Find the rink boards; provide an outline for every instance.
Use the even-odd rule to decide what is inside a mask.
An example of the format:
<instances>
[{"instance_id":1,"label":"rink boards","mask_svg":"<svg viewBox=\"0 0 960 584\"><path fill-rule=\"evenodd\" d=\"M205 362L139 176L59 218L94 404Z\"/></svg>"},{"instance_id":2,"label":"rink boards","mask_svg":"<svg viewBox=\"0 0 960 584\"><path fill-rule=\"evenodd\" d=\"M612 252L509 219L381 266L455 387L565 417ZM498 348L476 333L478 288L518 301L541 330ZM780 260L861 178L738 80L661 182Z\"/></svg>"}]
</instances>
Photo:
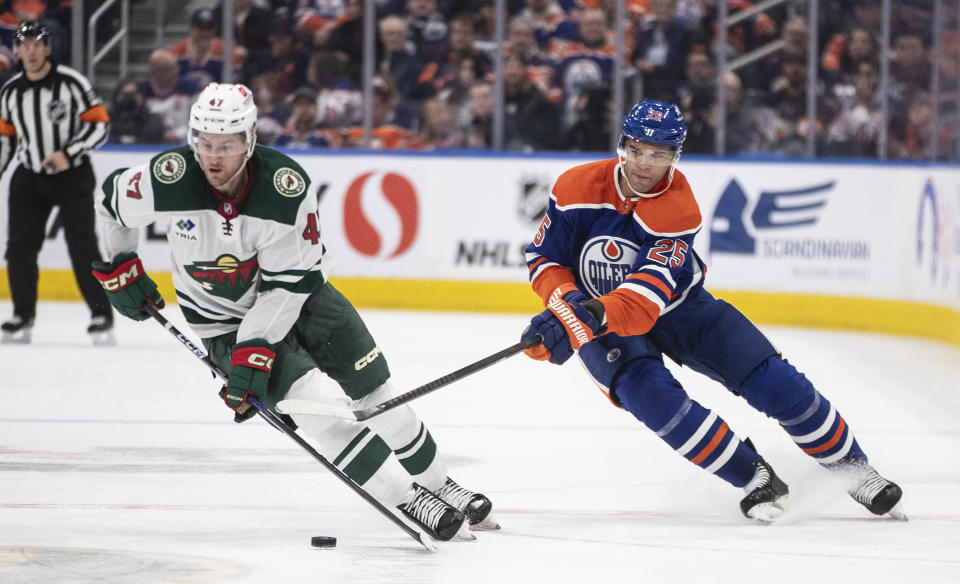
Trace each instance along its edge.
<instances>
[{"instance_id":1,"label":"rink boards","mask_svg":"<svg viewBox=\"0 0 960 584\"><path fill-rule=\"evenodd\" d=\"M707 288L735 303L760 322L887 332L923 336L960 344L960 169L944 165L718 160L684 157L679 167L693 186L704 222L695 248L708 264ZM567 168L595 159L567 155L498 157L465 153L445 154L291 153L319 184L322 237L337 262L332 281L361 307L467 311L534 312L541 306L529 289L523 251L541 220L554 179ZM49 239L40 255L42 299L78 299L62 234L57 232L51 217ZM165 297L172 298L164 233L157 229L143 232L140 253L146 267L161 282ZM99 181L116 168L145 162L156 150L109 147L94 153L94 165ZM9 297L4 263L0 263L0 299ZM0 233L6 241L7 207L0 208ZM9 172L0 186L6 194Z\"/></svg>"}]
</instances>

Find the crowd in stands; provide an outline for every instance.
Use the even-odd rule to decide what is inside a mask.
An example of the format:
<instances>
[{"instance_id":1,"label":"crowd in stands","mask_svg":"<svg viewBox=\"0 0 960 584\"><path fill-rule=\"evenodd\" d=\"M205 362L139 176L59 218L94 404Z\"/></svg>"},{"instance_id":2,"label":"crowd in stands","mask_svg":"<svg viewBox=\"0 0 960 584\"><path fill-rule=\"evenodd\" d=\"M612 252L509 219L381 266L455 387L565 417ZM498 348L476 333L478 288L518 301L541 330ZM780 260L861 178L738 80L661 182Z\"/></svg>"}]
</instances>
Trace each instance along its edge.
<instances>
[{"instance_id":1,"label":"crowd in stands","mask_svg":"<svg viewBox=\"0 0 960 584\"><path fill-rule=\"evenodd\" d=\"M234 54L224 56L221 1L191 13L187 37L151 54L148 78L122 81L112 104L115 141L183 143L187 112L192 99L206 83L222 79L224 67L254 91L261 116L258 127L261 143L294 148L470 149L491 147L496 45L493 0L377 0L372 142L363 142L363 0L235 0ZM881 0L824 0L819 3L815 120L807 120L808 36L807 1L793 0L755 14L728 27L723 56L728 63L770 45L780 47L725 74L723 88L726 107L725 152L734 155L804 156L808 133L815 129L818 156L876 157L884 121L880 91ZM616 3L611 0L507 0L507 27L503 68L505 149L609 151L611 120L621 116L612 111ZM626 0L624 51L626 108L643 96L679 103L690 130L686 153L714 153L718 118L715 40L718 28L718 0ZM935 142L939 159L957 160L960 149L958 99L958 19L956 3L945 3L941 62L933 63L932 0L906 0L894 3L891 20L887 158L929 159ZM50 17L57 2L0 1L2 33L17 19L16 5L45 6ZM726 0L730 16L753 8L754 1ZM939 67L940 96L931 92L934 67ZM941 131L934 137L931 120L938 111ZM0 68L14 57L0 52Z\"/></svg>"}]
</instances>

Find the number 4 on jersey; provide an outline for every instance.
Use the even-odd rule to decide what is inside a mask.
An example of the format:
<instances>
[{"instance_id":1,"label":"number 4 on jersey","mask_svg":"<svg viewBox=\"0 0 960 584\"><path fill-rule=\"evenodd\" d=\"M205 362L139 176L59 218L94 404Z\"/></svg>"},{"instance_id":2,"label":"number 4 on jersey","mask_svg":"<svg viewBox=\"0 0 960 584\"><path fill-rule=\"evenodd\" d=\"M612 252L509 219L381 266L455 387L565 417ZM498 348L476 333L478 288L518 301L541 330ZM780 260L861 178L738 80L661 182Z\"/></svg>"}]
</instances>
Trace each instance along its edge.
<instances>
[{"instance_id":1,"label":"number 4 on jersey","mask_svg":"<svg viewBox=\"0 0 960 584\"><path fill-rule=\"evenodd\" d=\"M304 230L302 235L304 239L309 241L314 245L318 244L320 240L320 229L318 225L318 217L319 210L315 213L309 213L307 220L307 225Z\"/></svg>"}]
</instances>

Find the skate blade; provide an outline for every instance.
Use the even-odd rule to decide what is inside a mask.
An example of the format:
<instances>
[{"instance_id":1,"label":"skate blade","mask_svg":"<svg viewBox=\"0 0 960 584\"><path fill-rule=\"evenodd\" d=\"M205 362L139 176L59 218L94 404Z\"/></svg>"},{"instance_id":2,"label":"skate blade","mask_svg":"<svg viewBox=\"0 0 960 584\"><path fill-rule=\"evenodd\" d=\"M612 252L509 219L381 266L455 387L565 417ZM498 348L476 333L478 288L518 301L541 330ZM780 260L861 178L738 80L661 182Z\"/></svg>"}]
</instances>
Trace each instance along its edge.
<instances>
[{"instance_id":1,"label":"skate blade","mask_svg":"<svg viewBox=\"0 0 960 584\"><path fill-rule=\"evenodd\" d=\"M112 331L107 331L105 332L99 332L89 333L94 346L116 346L116 338Z\"/></svg>"},{"instance_id":2,"label":"skate blade","mask_svg":"<svg viewBox=\"0 0 960 584\"><path fill-rule=\"evenodd\" d=\"M907 522L909 519L906 515L903 509L901 504L899 502L886 514L895 520Z\"/></svg>"},{"instance_id":3,"label":"skate blade","mask_svg":"<svg viewBox=\"0 0 960 584\"><path fill-rule=\"evenodd\" d=\"M488 515L484 520L476 524L468 526L472 531L489 531L502 529L499 523L492 515Z\"/></svg>"},{"instance_id":4,"label":"skate blade","mask_svg":"<svg viewBox=\"0 0 960 584\"><path fill-rule=\"evenodd\" d=\"M747 514L750 518L755 520L764 525L768 525L776 521L783 513L783 509L779 501L773 502L759 503L749 510Z\"/></svg>"},{"instance_id":5,"label":"skate blade","mask_svg":"<svg viewBox=\"0 0 960 584\"><path fill-rule=\"evenodd\" d=\"M460 527L458 531L451 541L473 541L477 539L474 534L470 532L468 522L464 521Z\"/></svg>"},{"instance_id":6,"label":"skate blade","mask_svg":"<svg viewBox=\"0 0 960 584\"><path fill-rule=\"evenodd\" d=\"M16 332L3 332L2 336L0 336L0 343L5 344L29 344L31 341L31 334L29 330L23 330Z\"/></svg>"}]
</instances>

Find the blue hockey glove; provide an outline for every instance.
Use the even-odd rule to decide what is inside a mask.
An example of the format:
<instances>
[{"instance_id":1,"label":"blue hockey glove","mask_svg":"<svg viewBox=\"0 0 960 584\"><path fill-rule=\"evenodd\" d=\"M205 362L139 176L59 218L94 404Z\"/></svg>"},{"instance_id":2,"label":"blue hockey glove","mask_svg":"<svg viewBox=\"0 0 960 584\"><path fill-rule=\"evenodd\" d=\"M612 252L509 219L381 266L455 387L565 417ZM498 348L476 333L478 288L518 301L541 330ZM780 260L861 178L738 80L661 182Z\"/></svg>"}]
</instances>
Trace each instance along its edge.
<instances>
[{"instance_id":1,"label":"blue hockey glove","mask_svg":"<svg viewBox=\"0 0 960 584\"><path fill-rule=\"evenodd\" d=\"M536 335L541 335L543 342L523 351L528 356L537 360L548 360L552 363L562 365L574 354L564 328L549 310L545 310L532 318L530 323L522 333L521 340L525 341Z\"/></svg>"},{"instance_id":2,"label":"blue hockey glove","mask_svg":"<svg viewBox=\"0 0 960 584\"><path fill-rule=\"evenodd\" d=\"M556 364L564 364L573 354L574 348L578 349L583 344L593 339L600 328L597 317L583 305L590 299L577 288L563 293L562 299L552 297L548 303L548 309L535 316L522 335L522 339L526 339L535 334L543 336L543 343L524 351L529 357L539 360L547 360ZM567 321L572 318L579 319L581 329L589 332L588 337L574 346L571 345L571 327L576 327L576 324L566 325L558 316L558 312L566 315ZM555 292L555 297L561 292Z\"/></svg>"}]
</instances>

